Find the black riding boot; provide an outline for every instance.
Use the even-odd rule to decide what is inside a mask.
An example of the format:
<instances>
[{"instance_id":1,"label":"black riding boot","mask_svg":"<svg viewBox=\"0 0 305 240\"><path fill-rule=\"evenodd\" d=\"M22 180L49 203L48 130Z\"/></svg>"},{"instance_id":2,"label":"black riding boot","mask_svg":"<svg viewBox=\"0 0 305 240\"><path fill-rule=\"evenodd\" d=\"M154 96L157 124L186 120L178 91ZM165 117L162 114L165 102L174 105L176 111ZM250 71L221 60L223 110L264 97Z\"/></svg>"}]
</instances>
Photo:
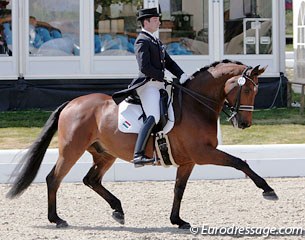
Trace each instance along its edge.
<instances>
[{"instance_id":1,"label":"black riding boot","mask_svg":"<svg viewBox=\"0 0 305 240\"><path fill-rule=\"evenodd\" d=\"M145 165L146 164L150 164L154 162L154 159L150 159L146 156L145 155L145 149L149 138L153 128L156 125L155 120L153 116L149 116L144 122L144 123L139 132L135 146L134 154L134 158L133 162L135 166L136 167L140 167Z\"/></svg>"}]
</instances>

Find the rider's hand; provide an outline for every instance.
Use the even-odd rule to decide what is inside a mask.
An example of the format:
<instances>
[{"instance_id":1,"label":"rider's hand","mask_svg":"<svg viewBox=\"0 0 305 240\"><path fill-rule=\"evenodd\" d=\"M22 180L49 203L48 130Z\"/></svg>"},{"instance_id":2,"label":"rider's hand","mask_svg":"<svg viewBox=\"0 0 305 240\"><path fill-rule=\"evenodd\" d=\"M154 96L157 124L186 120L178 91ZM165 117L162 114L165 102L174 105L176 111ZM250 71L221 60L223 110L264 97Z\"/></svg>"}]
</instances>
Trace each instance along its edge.
<instances>
[{"instance_id":1,"label":"rider's hand","mask_svg":"<svg viewBox=\"0 0 305 240\"><path fill-rule=\"evenodd\" d=\"M164 78L165 81L169 83L172 83L173 82L173 78L171 76L167 75L165 75Z\"/></svg>"},{"instance_id":2,"label":"rider's hand","mask_svg":"<svg viewBox=\"0 0 305 240\"><path fill-rule=\"evenodd\" d=\"M189 78L189 76L185 73L183 73L180 78L179 81L180 84L184 84Z\"/></svg>"}]
</instances>

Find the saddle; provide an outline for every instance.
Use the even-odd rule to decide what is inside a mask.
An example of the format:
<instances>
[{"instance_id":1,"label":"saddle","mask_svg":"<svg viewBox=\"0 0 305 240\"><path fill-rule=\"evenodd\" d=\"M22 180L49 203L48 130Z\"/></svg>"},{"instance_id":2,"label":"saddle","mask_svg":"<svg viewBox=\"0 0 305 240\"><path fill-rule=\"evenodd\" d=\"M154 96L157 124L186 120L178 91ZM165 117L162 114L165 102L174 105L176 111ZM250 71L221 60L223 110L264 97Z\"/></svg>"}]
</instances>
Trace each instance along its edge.
<instances>
[{"instance_id":1,"label":"saddle","mask_svg":"<svg viewBox=\"0 0 305 240\"><path fill-rule=\"evenodd\" d=\"M167 167L172 165L177 166L172 157L169 140L167 134L174 126L174 114L171 100L169 97L169 90L160 89L160 120L154 128L152 132L153 137L154 141L154 149L155 155L162 166ZM143 110L139 96L136 93L129 96L123 101L119 104L118 127L121 132L128 133L138 133L142 125L146 118L146 116Z\"/></svg>"}]
</instances>

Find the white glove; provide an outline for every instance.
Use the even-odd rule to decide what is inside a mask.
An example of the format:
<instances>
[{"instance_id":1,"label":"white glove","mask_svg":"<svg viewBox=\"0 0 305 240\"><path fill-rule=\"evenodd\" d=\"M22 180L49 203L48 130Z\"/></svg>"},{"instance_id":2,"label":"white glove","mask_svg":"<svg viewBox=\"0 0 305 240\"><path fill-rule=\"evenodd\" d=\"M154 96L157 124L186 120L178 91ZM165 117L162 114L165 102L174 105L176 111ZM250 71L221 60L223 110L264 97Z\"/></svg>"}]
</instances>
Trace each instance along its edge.
<instances>
[{"instance_id":1,"label":"white glove","mask_svg":"<svg viewBox=\"0 0 305 240\"><path fill-rule=\"evenodd\" d=\"M173 78L169 76L165 76L164 79L166 82L171 83L173 82Z\"/></svg>"},{"instance_id":2,"label":"white glove","mask_svg":"<svg viewBox=\"0 0 305 240\"><path fill-rule=\"evenodd\" d=\"M179 80L180 84L184 84L189 78L189 76L185 73L183 73L180 78Z\"/></svg>"}]
</instances>

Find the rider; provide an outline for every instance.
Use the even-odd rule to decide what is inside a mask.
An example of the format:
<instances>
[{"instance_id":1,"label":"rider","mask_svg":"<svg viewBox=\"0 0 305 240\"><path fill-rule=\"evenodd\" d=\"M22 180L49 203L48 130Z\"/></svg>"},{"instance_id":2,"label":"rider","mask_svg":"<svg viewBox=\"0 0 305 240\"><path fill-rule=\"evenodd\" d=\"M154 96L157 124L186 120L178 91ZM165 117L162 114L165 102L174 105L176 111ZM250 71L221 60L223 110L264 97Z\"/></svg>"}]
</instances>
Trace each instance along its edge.
<instances>
[{"instance_id":1,"label":"rider","mask_svg":"<svg viewBox=\"0 0 305 240\"><path fill-rule=\"evenodd\" d=\"M134 158L133 162L136 167L144 166L147 163L152 163L154 159L149 159L145 154L145 149L150 135L153 128L160 120L160 108L159 104L160 98L160 94L159 90L165 88L164 80L165 74L165 69L169 70L174 75L179 79L180 84L182 84L188 79L187 75L168 54L160 40L155 35L159 28L160 24L160 18L161 14L159 13L157 8L140 9L137 14L137 19L141 24L142 30L139 34L135 42L135 53L139 69L139 78L133 80L129 88L137 89L136 91L139 96L142 103L143 109L147 117L139 132L134 151Z\"/></svg>"}]
</instances>

